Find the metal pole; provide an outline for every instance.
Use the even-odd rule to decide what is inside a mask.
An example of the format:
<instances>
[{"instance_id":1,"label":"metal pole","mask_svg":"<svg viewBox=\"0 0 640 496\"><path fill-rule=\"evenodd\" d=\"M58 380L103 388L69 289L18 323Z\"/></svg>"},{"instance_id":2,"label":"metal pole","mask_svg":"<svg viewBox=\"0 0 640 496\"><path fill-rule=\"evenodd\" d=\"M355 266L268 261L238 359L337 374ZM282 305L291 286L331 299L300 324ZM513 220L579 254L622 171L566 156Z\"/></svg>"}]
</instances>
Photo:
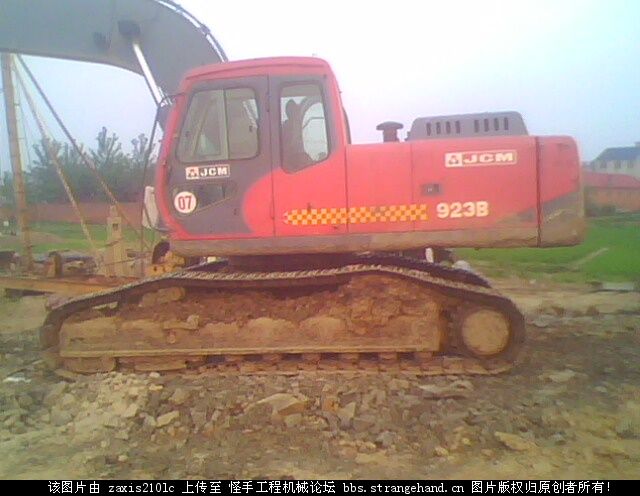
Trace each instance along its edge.
<instances>
[{"instance_id":1,"label":"metal pole","mask_svg":"<svg viewBox=\"0 0 640 496\"><path fill-rule=\"evenodd\" d=\"M18 131L16 109L16 99L12 76L12 55L7 53L1 53L2 78L4 91L4 97L9 144L12 169L13 173L14 193L18 222L24 250L23 266L28 271L33 270L33 259L31 239L28 221L28 210L26 198L21 155L18 138Z\"/></svg>"},{"instance_id":2,"label":"metal pole","mask_svg":"<svg viewBox=\"0 0 640 496\"><path fill-rule=\"evenodd\" d=\"M133 51L137 59L145 79L150 90L157 105L159 105L163 99L162 92L156 82L152 72L147 62L138 40L133 39L131 42Z\"/></svg>"}]
</instances>

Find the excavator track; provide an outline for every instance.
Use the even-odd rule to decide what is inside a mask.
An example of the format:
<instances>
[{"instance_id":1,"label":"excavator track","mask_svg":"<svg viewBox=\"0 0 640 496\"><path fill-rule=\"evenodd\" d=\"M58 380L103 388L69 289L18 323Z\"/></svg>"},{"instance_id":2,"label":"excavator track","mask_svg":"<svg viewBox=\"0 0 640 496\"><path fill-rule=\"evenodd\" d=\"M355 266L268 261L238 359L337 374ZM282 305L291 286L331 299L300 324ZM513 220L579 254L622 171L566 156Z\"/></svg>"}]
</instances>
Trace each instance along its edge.
<instances>
[{"instance_id":1,"label":"excavator track","mask_svg":"<svg viewBox=\"0 0 640 496\"><path fill-rule=\"evenodd\" d=\"M236 270L225 262L203 264L185 270L142 280L119 288L71 299L51 309L41 330L41 340L51 362L78 373L107 372L118 368L142 371L160 371L193 368L223 374L295 374L313 371L373 373L388 372L415 375L492 375L510 370L524 342L524 318L512 301L491 288L486 280L470 272L391 255L353 256L348 262L314 270L246 272Z\"/></svg>"}]
</instances>

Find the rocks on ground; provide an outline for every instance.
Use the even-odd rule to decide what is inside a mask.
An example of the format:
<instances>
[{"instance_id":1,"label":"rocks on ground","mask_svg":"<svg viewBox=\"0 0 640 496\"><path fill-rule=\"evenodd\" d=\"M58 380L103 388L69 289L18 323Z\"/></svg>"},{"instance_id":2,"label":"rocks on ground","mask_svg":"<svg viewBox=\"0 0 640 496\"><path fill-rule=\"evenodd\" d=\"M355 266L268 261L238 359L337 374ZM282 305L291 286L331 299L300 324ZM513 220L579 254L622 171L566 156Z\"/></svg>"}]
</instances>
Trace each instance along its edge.
<instances>
[{"instance_id":1,"label":"rocks on ground","mask_svg":"<svg viewBox=\"0 0 640 496\"><path fill-rule=\"evenodd\" d=\"M531 440L518 435L502 432L496 431L494 434L497 440L498 440L505 446L511 450L516 451L525 451L533 449L537 446L535 442Z\"/></svg>"}]
</instances>

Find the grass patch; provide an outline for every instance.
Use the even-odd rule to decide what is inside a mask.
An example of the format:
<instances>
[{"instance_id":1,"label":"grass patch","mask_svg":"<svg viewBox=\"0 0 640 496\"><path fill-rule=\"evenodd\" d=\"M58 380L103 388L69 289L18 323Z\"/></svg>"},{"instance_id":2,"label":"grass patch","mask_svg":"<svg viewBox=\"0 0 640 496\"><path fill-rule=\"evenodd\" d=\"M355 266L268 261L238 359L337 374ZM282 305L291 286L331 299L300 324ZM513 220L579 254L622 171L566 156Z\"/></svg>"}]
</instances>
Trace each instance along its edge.
<instances>
[{"instance_id":1,"label":"grass patch","mask_svg":"<svg viewBox=\"0 0 640 496\"><path fill-rule=\"evenodd\" d=\"M67 250L83 252L90 252L90 245L84 234L80 225L75 223L38 222L31 225L33 250L35 254L40 254L58 250ZM107 238L107 230L106 225L91 225L87 227L98 249L104 248ZM20 236L0 236L0 249L12 249L20 252L22 248ZM140 240L137 233L127 226L123 226L123 237L128 248L139 249ZM158 237L154 231L145 229L145 240L149 246L152 236Z\"/></svg>"},{"instance_id":2,"label":"grass patch","mask_svg":"<svg viewBox=\"0 0 640 496\"><path fill-rule=\"evenodd\" d=\"M523 277L536 277L545 276L562 281L576 282L593 281L640 281L640 214L622 214L614 216L589 219L586 239L582 244L573 247L551 248L462 249L455 250L459 257L470 262L479 262L489 275L500 276L514 273ZM604 247L608 250L576 267L571 267L574 263Z\"/></svg>"}]
</instances>

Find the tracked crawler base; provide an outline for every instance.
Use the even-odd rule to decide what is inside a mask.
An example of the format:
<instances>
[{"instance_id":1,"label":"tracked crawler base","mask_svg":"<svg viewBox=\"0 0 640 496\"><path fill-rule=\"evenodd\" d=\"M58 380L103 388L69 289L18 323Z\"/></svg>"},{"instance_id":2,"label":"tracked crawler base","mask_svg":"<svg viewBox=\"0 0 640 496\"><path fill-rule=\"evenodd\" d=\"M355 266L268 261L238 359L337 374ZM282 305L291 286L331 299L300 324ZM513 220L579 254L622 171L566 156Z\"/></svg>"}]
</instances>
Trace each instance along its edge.
<instances>
[{"instance_id":1,"label":"tracked crawler base","mask_svg":"<svg viewBox=\"0 0 640 496\"><path fill-rule=\"evenodd\" d=\"M490 288L483 279L471 273L398 257L355 257L347 263L317 270L269 272L248 272L233 270L221 261L68 301L50 311L41 332L43 345L66 369L83 373L107 372L115 369L172 370L205 366L220 373L295 373L312 370L343 371L399 371L419 375L462 374L494 374L510 369L524 339L524 318L511 301Z\"/></svg>"}]
</instances>

